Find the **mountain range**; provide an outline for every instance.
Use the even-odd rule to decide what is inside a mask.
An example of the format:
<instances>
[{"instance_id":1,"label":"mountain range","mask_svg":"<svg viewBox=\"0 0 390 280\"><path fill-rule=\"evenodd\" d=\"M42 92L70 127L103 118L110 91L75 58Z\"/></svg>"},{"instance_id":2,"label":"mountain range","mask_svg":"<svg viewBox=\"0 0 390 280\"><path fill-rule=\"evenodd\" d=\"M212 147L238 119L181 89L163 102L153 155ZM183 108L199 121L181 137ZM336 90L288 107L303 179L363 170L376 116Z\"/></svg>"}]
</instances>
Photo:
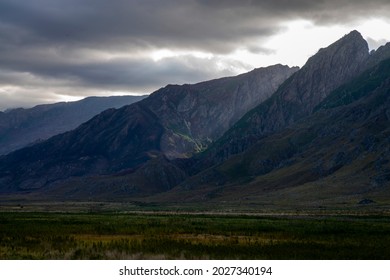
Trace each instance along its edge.
<instances>
[{"instance_id":1,"label":"mountain range","mask_svg":"<svg viewBox=\"0 0 390 280\"><path fill-rule=\"evenodd\" d=\"M74 129L94 116L109 108L118 108L141 100L147 96L113 96L109 97L89 97L79 101L71 102L62 102L53 104L39 105L29 109L20 108L7 110L4 112L0 112L0 155L9 153L13 151L24 147L47 139L55 135Z\"/></svg>"},{"instance_id":2,"label":"mountain range","mask_svg":"<svg viewBox=\"0 0 390 280\"><path fill-rule=\"evenodd\" d=\"M131 201L138 200L162 203L211 203L216 206L222 203L283 207L326 207L330 205L341 207L370 203L387 204L390 200L390 132L389 127L390 113L390 43L370 53L367 44L358 31L353 31L339 40L314 54L301 69L278 65L257 69L242 75L214 80L193 85L168 85L139 102L117 109L106 110L74 130L51 138L43 142L14 152L0 158L0 192L4 196L19 194L31 199L58 200L110 200Z\"/></svg>"}]
</instances>

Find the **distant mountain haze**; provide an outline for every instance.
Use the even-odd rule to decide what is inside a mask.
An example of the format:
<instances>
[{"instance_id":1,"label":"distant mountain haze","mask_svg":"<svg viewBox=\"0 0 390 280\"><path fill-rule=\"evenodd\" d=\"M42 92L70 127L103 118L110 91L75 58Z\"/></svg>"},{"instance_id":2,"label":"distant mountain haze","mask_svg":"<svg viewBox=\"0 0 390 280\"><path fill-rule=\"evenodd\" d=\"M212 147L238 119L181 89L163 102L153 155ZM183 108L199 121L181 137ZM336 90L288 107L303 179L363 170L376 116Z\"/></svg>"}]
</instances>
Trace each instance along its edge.
<instances>
[{"instance_id":1,"label":"distant mountain haze","mask_svg":"<svg viewBox=\"0 0 390 280\"><path fill-rule=\"evenodd\" d=\"M26 109L21 108L9 110L5 112L0 112L0 154L6 154L30 144L45 140L53 136L73 129L94 116L109 108L117 108L137 102L147 96L113 96L111 97L91 97L75 102L65 102L43 105L39 105L32 108Z\"/></svg>"}]
</instances>

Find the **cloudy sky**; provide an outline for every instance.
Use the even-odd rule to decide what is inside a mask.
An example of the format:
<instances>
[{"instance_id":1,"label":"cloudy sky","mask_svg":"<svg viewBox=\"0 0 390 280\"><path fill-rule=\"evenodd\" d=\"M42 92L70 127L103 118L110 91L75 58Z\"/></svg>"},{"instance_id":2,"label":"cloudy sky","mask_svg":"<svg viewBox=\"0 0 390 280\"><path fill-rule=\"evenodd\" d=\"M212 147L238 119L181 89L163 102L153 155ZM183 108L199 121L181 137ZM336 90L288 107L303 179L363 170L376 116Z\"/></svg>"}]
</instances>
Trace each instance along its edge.
<instances>
[{"instance_id":1,"label":"cloudy sky","mask_svg":"<svg viewBox=\"0 0 390 280\"><path fill-rule=\"evenodd\" d=\"M262 1L252 0L0 0L0 110L21 106L27 107L42 103L48 103L65 100L75 100L92 95L116 95L149 93L167 84L195 83L204 80L246 72L254 68L280 63L299 67L320 48L328 45L353 29L360 31L372 50L390 40L390 0L266 0Z\"/></svg>"}]
</instances>

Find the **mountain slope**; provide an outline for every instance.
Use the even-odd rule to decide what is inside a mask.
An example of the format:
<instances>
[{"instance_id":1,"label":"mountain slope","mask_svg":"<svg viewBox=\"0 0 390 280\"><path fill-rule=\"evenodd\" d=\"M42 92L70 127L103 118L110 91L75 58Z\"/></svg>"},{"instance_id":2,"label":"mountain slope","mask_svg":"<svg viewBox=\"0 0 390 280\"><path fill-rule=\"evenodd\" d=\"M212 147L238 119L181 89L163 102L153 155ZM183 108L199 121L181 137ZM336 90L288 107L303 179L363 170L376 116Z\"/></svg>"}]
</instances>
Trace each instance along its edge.
<instances>
[{"instance_id":1,"label":"mountain slope","mask_svg":"<svg viewBox=\"0 0 390 280\"><path fill-rule=\"evenodd\" d=\"M356 205L361 201L374 201L385 204L390 202L390 60L388 59L335 90L317 106L315 113L280 131L264 137L246 151L234 156L222 163L200 173L185 181L178 187L154 199L167 201L228 201L233 202L239 200L244 204L273 205L295 207Z\"/></svg>"},{"instance_id":2,"label":"mountain slope","mask_svg":"<svg viewBox=\"0 0 390 280\"><path fill-rule=\"evenodd\" d=\"M10 110L5 113L0 112L0 155L5 154L18 149L35 142L42 141L56 135L73 129L94 116L109 108L117 108L137 102L147 96L113 96L111 97L92 97L86 98L80 101L64 103L66 102L44 105L39 105L29 109L24 109L20 108Z\"/></svg>"},{"instance_id":3,"label":"mountain slope","mask_svg":"<svg viewBox=\"0 0 390 280\"><path fill-rule=\"evenodd\" d=\"M356 207L363 203L374 201L380 205L390 203L390 58L358 76L330 93L315 109L313 114L278 132L265 136L246 151L191 177L187 176L183 171L188 160L170 162L158 156L135 172L116 176L106 176L86 178L76 178L59 188L38 193L40 197L45 196L55 199L80 199L109 200L144 199L149 202L178 204L187 202L214 205L222 203L247 207L291 208L296 207ZM173 190L171 185L177 185Z\"/></svg>"},{"instance_id":4,"label":"mountain slope","mask_svg":"<svg viewBox=\"0 0 390 280\"><path fill-rule=\"evenodd\" d=\"M373 66L390 54L387 50L389 45L370 56L367 43L357 31L353 31L324 49L320 49L318 53L311 57L303 67L282 84L273 96L249 112L241 119L215 143L203 156L192 172L197 172L227 159L231 156L243 152L260 139L260 138L280 130L313 113L316 106L338 87L355 77L367 69L368 65Z\"/></svg>"},{"instance_id":5,"label":"mountain slope","mask_svg":"<svg viewBox=\"0 0 390 280\"><path fill-rule=\"evenodd\" d=\"M144 100L117 110L107 110L70 132L59 135L39 144L22 149L0 158L0 191L4 192L34 189L52 185L59 181L81 176L110 174L120 172L132 172L141 167L150 160L159 157L177 158L187 157L203 148L218 137L248 110L268 98L284 80L298 69L285 66L276 65L260 69L235 77L219 79L194 85L168 86L157 91Z\"/></svg>"},{"instance_id":6,"label":"mountain slope","mask_svg":"<svg viewBox=\"0 0 390 280\"><path fill-rule=\"evenodd\" d=\"M134 168L159 153L159 143L164 130L156 115L147 108L140 102L116 110L112 109L107 110L70 132L55 136L44 142L14 152L0 159L0 174L2 190L17 186L19 190L40 188L61 179L67 179L73 176L80 176L88 173L101 174L120 171L123 167Z\"/></svg>"},{"instance_id":7,"label":"mountain slope","mask_svg":"<svg viewBox=\"0 0 390 280\"><path fill-rule=\"evenodd\" d=\"M146 102L148 107L159 117L166 130L161 142L161 152L170 159L188 157L199 151L206 149L209 144L217 139L248 111L271 96L282 82L299 69L297 67L291 68L280 65L275 65L270 67L255 69L250 72L234 77L224 78L200 83L193 85L170 85L159 90L150 96Z\"/></svg>"}]
</instances>

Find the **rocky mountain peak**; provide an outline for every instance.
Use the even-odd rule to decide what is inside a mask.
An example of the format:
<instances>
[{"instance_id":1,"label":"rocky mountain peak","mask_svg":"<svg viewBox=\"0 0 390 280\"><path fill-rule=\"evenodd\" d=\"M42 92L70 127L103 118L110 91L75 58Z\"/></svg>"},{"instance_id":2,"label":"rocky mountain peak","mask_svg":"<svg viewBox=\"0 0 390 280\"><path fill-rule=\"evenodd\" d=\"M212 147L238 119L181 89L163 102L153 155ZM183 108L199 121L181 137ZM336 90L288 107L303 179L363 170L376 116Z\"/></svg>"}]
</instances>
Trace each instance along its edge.
<instances>
[{"instance_id":1,"label":"rocky mountain peak","mask_svg":"<svg viewBox=\"0 0 390 280\"><path fill-rule=\"evenodd\" d=\"M314 108L334 90L358 75L366 69L366 65L370 58L368 45L359 32L354 30L337 41L325 48L321 49L307 61L305 65L282 84L271 98L262 103L247 114L230 129L213 148L210 153L214 155L218 162L247 149L261 137L280 130L313 113Z\"/></svg>"},{"instance_id":2,"label":"rocky mountain peak","mask_svg":"<svg viewBox=\"0 0 390 280\"><path fill-rule=\"evenodd\" d=\"M278 106L270 106L269 109L276 112L268 112L267 117L278 116L280 120L263 120L262 124L270 124L277 125L270 129L271 131L289 124L300 118L312 113L315 106L330 94L329 93L344 83L357 75L363 71L370 56L368 45L359 32L353 31L337 41L325 48L321 49L307 61L307 63L279 88L274 97L273 102L277 102ZM290 107L290 111L285 109Z\"/></svg>"},{"instance_id":3,"label":"rocky mountain peak","mask_svg":"<svg viewBox=\"0 0 390 280\"><path fill-rule=\"evenodd\" d=\"M360 33L354 30L326 48L320 49L317 54L311 57L299 73L298 72L297 78L302 85L309 85L300 89L301 99L305 100L309 100L311 104L307 108L309 113L313 108L314 104L319 102L326 97L329 92L337 87L344 82L363 70L364 64L369 57L369 50L368 45Z\"/></svg>"},{"instance_id":4,"label":"rocky mountain peak","mask_svg":"<svg viewBox=\"0 0 390 280\"><path fill-rule=\"evenodd\" d=\"M353 39L362 41L363 40L364 40L361 34L361 33L356 30L352 30L351 32L342 37L339 41L345 40L349 40Z\"/></svg>"}]
</instances>

